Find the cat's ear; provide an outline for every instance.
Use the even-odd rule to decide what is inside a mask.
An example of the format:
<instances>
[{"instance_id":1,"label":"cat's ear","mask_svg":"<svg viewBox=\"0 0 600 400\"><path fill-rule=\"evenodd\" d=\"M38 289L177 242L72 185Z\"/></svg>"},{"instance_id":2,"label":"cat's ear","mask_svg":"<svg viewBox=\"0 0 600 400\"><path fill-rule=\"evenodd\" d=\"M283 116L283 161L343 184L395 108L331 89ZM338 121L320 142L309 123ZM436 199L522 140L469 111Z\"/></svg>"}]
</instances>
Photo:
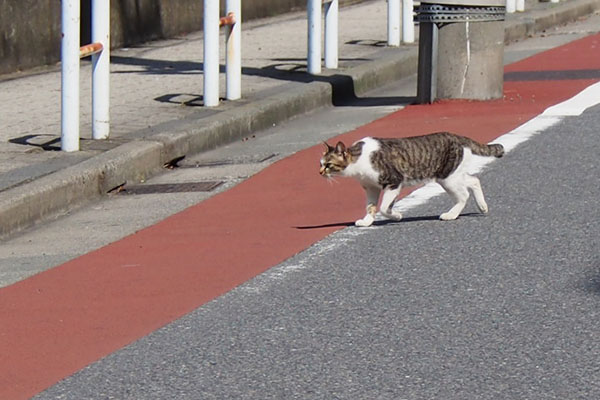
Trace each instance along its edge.
<instances>
[{"instance_id":1,"label":"cat's ear","mask_svg":"<svg viewBox=\"0 0 600 400\"><path fill-rule=\"evenodd\" d=\"M325 145L326 149L324 153L325 154L326 154L332 151L333 149L334 151L334 147L330 146L327 142L324 141L323 144Z\"/></svg>"},{"instance_id":2,"label":"cat's ear","mask_svg":"<svg viewBox=\"0 0 600 400\"><path fill-rule=\"evenodd\" d=\"M339 154L344 154L346 150L346 148L343 142L339 141L336 146L335 149L336 153Z\"/></svg>"}]
</instances>

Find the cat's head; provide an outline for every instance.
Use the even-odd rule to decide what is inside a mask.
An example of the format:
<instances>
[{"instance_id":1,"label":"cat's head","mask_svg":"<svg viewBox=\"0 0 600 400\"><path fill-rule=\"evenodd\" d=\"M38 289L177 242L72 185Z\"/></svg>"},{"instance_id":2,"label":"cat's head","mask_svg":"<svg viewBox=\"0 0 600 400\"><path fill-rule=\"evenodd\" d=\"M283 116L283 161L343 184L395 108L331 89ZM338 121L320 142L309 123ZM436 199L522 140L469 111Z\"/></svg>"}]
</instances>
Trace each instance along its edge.
<instances>
[{"instance_id":1,"label":"cat's head","mask_svg":"<svg viewBox=\"0 0 600 400\"><path fill-rule=\"evenodd\" d=\"M342 173L348 165L350 161L350 156L344 144L340 140L335 147L331 146L325 142L326 149L320 161L320 176L329 177L333 175L337 175Z\"/></svg>"}]
</instances>

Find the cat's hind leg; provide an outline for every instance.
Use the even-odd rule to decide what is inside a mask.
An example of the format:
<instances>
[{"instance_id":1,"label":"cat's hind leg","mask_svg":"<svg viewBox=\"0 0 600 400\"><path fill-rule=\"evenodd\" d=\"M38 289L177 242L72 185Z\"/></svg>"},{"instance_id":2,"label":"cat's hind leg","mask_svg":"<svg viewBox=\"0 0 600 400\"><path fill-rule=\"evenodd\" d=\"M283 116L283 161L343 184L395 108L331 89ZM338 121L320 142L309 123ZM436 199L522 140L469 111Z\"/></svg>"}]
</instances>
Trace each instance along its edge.
<instances>
[{"instance_id":1,"label":"cat's hind leg","mask_svg":"<svg viewBox=\"0 0 600 400\"><path fill-rule=\"evenodd\" d=\"M480 181L476 176L467 175L466 180L468 188L472 190L477 206L480 212L484 214L488 212L488 206L485 200L482 190L481 186Z\"/></svg>"},{"instance_id":2,"label":"cat's hind leg","mask_svg":"<svg viewBox=\"0 0 600 400\"><path fill-rule=\"evenodd\" d=\"M464 208L469 197L467 174L451 174L448 178L438 180L438 182L453 199L455 201L455 205L447 212L440 215L440 219L447 221L456 219Z\"/></svg>"},{"instance_id":3,"label":"cat's hind leg","mask_svg":"<svg viewBox=\"0 0 600 400\"><path fill-rule=\"evenodd\" d=\"M374 222L377 209L377 204L379 199L380 191L379 187L369 187L363 186L366 193L366 215L361 219L355 221L355 225L361 227L366 227L370 226Z\"/></svg>"},{"instance_id":4,"label":"cat's hind leg","mask_svg":"<svg viewBox=\"0 0 600 400\"><path fill-rule=\"evenodd\" d=\"M381 214L387 218L398 221L402 219L402 214L398 212L393 210L393 207L399 194L401 189L401 185L398 185L396 188L388 187L384 191L381 203L380 210Z\"/></svg>"}]
</instances>

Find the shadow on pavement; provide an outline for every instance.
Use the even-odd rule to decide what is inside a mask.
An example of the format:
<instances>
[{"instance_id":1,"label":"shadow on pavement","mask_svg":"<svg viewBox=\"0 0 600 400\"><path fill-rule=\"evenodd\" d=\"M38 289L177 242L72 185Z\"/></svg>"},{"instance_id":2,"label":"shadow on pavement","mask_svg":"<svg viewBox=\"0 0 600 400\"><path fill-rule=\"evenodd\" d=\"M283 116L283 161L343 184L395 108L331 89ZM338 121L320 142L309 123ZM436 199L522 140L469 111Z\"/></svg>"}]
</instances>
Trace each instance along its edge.
<instances>
[{"instance_id":1,"label":"shadow on pavement","mask_svg":"<svg viewBox=\"0 0 600 400\"><path fill-rule=\"evenodd\" d=\"M279 63L272 64L262 68L248 67L242 67L242 74L249 76L256 76L290 82L308 83L313 82L325 82L331 84L333 91L333 106L352 106L369 107L395 105L404 105L414 103L416 97L360 97L356 94L353 80L351 76L342 74L326 75L310 75L305 72L305 66L296 59L276 59ZM159 60L133 57L113 56L110 63L140 67L144 70L120 71L115 71L114 74L121 74L134 73L164 75L181 74L202 74L203 64L196 62ZM160 96L155 99L161 102L171 102L172 98L182 94L169 94L164 96ZM187 105L198 105L201 95L193 95L197 97ZM368 61L368 59L349 59L346 61ZM225 66L220 65L220 71L225 72Z\"/></svg>"}]
</instances>

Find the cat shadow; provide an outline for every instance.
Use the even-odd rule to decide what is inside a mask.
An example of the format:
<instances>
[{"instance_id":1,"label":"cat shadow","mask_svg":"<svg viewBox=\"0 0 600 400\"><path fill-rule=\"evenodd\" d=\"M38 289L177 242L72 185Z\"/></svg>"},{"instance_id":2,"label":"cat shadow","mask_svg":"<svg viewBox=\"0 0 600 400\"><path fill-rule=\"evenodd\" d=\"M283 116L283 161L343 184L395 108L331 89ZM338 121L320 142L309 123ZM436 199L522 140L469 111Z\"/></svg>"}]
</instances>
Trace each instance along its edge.
<instances>
[{"instance_id":1,"label":"cat shadow","mask_svg":"<svg viewBox=\"0 0 600 400\"><path fill-rule=\"evenodd\" d=\"M335 228L339 227L340 228L354 226L354 222L338 222L336 223L331 223L318 225L296 226L293 228L300 230L320 229L327 228Z\"/></svg>"},{"instance_id":2,"label":"cat shadow","mask_svg":"<svg viewBox=\"0 0 600 400\"><path fill-rule=\"evenodd\" d=\"M425 216L405 217L398 221L389 219L380 220L376 220L373 224L373 226L384 226L392 224L397 224L421 222L430 221L440 221L439 215L428 215L430 216ZM318 225L296 226L295 229L303 230L314 229L333 228L337 227L341 228L355 226L355 222L335 222L331 223ZM484 214L476 213L468 213L460 214L459 218L484 217Z\"/></svg>"}]
</instances>

